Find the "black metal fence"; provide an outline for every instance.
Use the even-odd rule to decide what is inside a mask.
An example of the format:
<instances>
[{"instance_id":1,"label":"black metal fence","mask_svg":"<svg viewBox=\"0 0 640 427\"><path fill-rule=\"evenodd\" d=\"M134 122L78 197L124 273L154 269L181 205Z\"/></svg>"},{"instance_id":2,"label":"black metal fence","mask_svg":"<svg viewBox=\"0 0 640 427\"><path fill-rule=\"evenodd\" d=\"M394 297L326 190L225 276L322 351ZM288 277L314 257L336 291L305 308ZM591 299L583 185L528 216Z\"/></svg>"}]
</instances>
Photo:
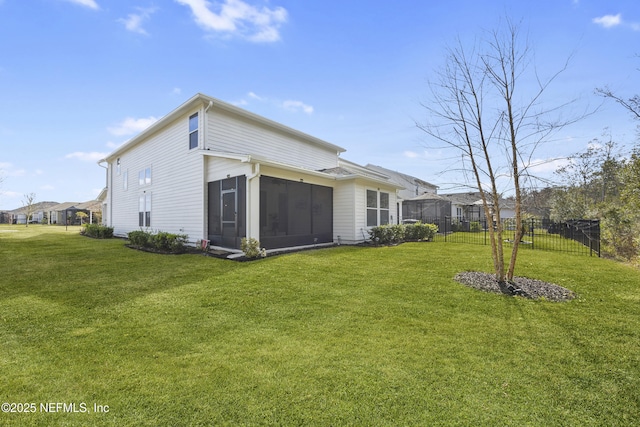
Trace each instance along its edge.
<instances>
[{"instance_id":1,"label":"black metal fence","mask_svg":"<svg viewBox=\"0 0 640 427\"><path fill-rule=\"evenodd\" d=\"M535 249L577 253L593 256L600 256L600 225L599 220L574 220L563 222L556 222L546 219L525 219L521 224L523 235L520 242L520 249ZM439 230L434 241L482 244L486 245L490 244L490 234L489 227L493 226L495 231L495 224L489 222L485 219L470 221L449 217L424 219L421 221L438 225ZM508 244L514 241L516 226L515 218L507 218L502 221L504 242Z\"/></svg>"}]
</instances>

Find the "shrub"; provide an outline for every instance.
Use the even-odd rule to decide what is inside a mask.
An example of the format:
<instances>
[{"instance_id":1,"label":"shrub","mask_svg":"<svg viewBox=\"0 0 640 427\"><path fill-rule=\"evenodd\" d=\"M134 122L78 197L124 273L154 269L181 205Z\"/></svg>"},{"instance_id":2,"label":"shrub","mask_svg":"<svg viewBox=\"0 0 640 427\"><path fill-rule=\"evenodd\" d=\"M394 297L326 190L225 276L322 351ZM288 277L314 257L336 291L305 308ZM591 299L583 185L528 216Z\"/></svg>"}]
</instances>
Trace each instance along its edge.
<instances>
[{"instance_id":1,"label":"shrub","mask_svg":"<svg viewBox=\"0 0 640 427\"><path fill-rule=\"evenodd\" d=\"M128 233L128 239L132 245L140 247L148 247L151 234L147 232L140 230L136 230L138 231L133 231Z\"/></svg>"},{"instance_id":2,"label":"shrub","mask_svg":"<svg viewBox=\"0 0 640 427\"><path fill-rule=\"evenodd\" d=\"M424 224L418 221L418 223L406 225L405 238L406 241L428 241L433 239L438 231L438 226L434 224Z\"/></svg>"},{"instance_id":3,"label":"shrub","mask_svg":"<svg viewBox=\"0 0 640 427\"><path fill-rule=\"evenodd\" d=\"M438 230L437 226L433 224L423 224L419 222L418 223L406 225L402 224L394 225L384 225L372 228L369 232L371 238L376 244L385 244L383 245L400 243L406 241L417 241L432 240Z\"/></svg>"},{"instance_id":4,"label":"shrub","mask_svg":"<svg viewBox=\"0 0 640 427\"><path fill-rule=\"evenodd\" d=\"M185 251L188 240L188 236L183 234L176 234L165 232L160 232L152 233L140 230L128 232L128 239L133 246L150 249L163 252L177 253L181 253Z\"/></svg>"},{"instance_id":5,"label":"shrub","mask_svg":"<svg viewBox=\"0 0 640 427\"><path fill-rule=\"evenodd\" d=\"M102 239L105 238L113 238L113 231L114 231L113 227L104 226L100 224L84 224L80 230L80 234L85 235L89 237Z\"/></svg>"},{"instance_id":6,"label":"shrub","mask_svg":"<svg viewBox=\"0 0 640 427\"><path fill-rule=\"evenodd\" d=\"M481 225L479 221L471 221L469 227L470 225L470 232L480 232L481 230Z\"/></svg>"},{"instance_id":7,"label":"shrub","mask_svg":"<svg viewBox=\"0 0 640 427\"><path fill-rule=\"evenodd\" d=\"M244 253L246 257L252 259L260 257L266 257L266 251L264 248L260 249L260 242L254 238L245 239L247 238L242 238L241 243L241 249Z\"/></svg>"},{"instance_id":8,"label":"shrub","mask_svg":"<svg viewBox=\"0 0 640 427\"><path fill-rule=\"evenodd\" d=\"M404 237L404 229L402 232L402 236L397 235L401 228L387 224L376 227L368 231L371 238L376 244L387 245L400 242Z\"/></svg>"}]
</instances>

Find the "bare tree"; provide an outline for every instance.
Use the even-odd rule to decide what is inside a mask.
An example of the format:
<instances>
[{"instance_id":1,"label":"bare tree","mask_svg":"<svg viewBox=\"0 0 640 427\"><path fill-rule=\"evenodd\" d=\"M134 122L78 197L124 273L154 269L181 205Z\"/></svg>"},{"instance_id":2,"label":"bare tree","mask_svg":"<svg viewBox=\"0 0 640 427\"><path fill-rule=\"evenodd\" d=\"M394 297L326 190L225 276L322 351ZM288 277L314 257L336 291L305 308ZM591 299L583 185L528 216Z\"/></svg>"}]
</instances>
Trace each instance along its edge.
<instances>
[{"instance_id":1,"label":"bare tree","mask_svg":"<svg viewBox=\"0 0 640 427\"><path fill-rule=\"evenodd\" d=\"M615 94L607 87L596 89L596 93L602 96L613 100L622 106L629 111L636 120L640 120L640 95L635 95L629 99L625 99Z\"/></svg>"},{"instance_id":2,"label":"bare tree","mask_svg":"<svg viewBox=\"0 0 640 427\"><path fill-rule=\"evenodd\" d=\"M428 122L416 124L432 138L461 155L463 172L471 174L474 187L479 190L486 218L495 220L495 227L488 227L496 278L501 283L513 280L519 245L524 232L521 226L516 227L508 265L504 262L503 231L501 220L501 196L507 191L512 192L515 203L515 224L522 224L523 187L526 181L535 178L530 174L536 149L560 129L576 121L576 119L562 120L554 119L569 102L545 109L540 101L551 83L567 68L567 63L548 79L541 79L531 64L533 53L526 40L522 42L519 32L519 26L508 20L501 29L485 33L485 38L470 49L460 41L447 51L447 60L436 81L430 82L431 101L422 105L427 109ZM520 84L527 80L533 83L526 86Z\"/></svg>"},{"instance_id":3,"label":"bare tree","mask_svg":"<svg viewBox=\"0 0 640 427\"><path fill-rule=\"evenodd\" d=\"M28 228L28 226L29 222L34 212L35 207L34 206L34 202L36 197L35 193L24 194L23 205L25 208L26 219L25 223Z\"/></svg>"}]
</instances>

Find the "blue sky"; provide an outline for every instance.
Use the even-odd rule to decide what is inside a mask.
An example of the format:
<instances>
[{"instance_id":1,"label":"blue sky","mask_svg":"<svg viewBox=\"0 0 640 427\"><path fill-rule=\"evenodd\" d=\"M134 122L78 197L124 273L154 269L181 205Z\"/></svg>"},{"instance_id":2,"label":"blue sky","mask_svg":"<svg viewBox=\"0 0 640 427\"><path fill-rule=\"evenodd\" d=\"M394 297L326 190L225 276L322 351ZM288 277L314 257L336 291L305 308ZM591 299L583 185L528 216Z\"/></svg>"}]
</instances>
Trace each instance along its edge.
<instances>
[{"instance_id":1,"label":"blue sky","mask_svg":"<svg viewBox=\"0 0 640 427\"><path fill-rule=\"evenodd\" d=\"M441 186L444 193L456 178L439 172L451 167L449 156L436 149L414 123L423 119L426 110L419 103L428 98L428 82L444 61L445 48L456 40L470 41L484 29L493 29L504 15L520 20L535 52L535 63L542 75L558 70L571 54L574 59L546 96L550 103L562 103L577 97L576 110L601 103L593 89L607 85L623 97L640 93L640 1L591 0L491 1L465 0L433 1L221 0L0 0L0 172L4 179L0 187L0 210L20 207L26 193L36 193L36 201L86 201L94 198L105 184L104 171L95 161L195 94L205 93L345 148L344 158L362 164L371 163L408 173ZM636 141L635 125L630 116L613 103L605 103L596 114L559 134L556 141L537 152L540 159L561 157L582 150L607 127L614 140L629 147Z\"/></svg>"}]
</instances>

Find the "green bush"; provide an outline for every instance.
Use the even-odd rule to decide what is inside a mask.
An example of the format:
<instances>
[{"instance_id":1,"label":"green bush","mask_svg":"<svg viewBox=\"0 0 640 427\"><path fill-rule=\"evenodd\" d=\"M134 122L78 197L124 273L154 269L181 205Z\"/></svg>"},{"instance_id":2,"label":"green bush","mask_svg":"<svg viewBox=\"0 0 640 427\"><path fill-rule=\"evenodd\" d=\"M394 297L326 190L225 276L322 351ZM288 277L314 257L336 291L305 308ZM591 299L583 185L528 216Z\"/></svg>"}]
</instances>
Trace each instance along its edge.
<instances>
[{"instance_id":1,"label":"green bush","mask_svg":"<svg viewBox=\"0 0 640 427\"><path fill-rule=\"evenodd\" d=\"M84 224L79 232L83 235L94 238L98 238L102 239L107 238L113 238L113 231L114 231L113 227L104 226L100 224Z\"/></svg>"},{"instance_id":2,"label":"green bush","mask_svg":"<svg viewBox=\"0 0 640 427\"><path fill-rule=\"evenodd\" d=\"M133 231L128 233L128 239L131 245L142 247L149 247L149 241L152 234L141 230L136 230L138 231Z\"/></svg>"},{"instance_id":3,"label":"green bush","mask_svg":"<svg viewBox=\"0 0 640 427\"><path fill-rule=\"evenodd\" d=\"M438 226L434 224L424 224L420 222L416 222L418 223L406 225L405 234L405 241L425 241L432 240L435 236L438 231Z\"/></svg>"},{"instance_id":4,"label":"green bush","mask_svg":"<svg viewBox=\"0 0 640 427\"><path fill-rule=\"evenodd\" d=\"M188 236L183 234L177 234L165 232L160 232L152 233L140 230L128 232L128 239L133 246L165 252L176 253L181 253L185 251L188 240Z\"/></svg>"},{"instance_id":5,"label":"green bush","mask_svg":"<svg viewBox=\"0 0 640 427\"><path fill-rule=\"evenodd\" d=\"M372 241L373 241L377 244L383 244L383 245L400 243L406 241L417 241L432 240L438 230L437 226L433 224L423 224L419 222L418 223L406 225L402 224L392 225L384 225L372 228L369 232Z\"/></svg>"},{"instance_id":6,"label":"green bush","mask_svg":"<svg viewBox=\"0 0 640 427\"><path fill-rule=\"evenodd\" d=\"M482 224L478 221L471 221L469 227L470 225L470 232L480 232L482 228L481 225Z\"/></svg>"},{"instance_id":7,"label":"green bush","mask_svg":"<svg viewBox=\"0 0 640 427\"><path fill-rule=\"evenodd\" d=\"M266 251L264 248L260 249L260 242L254 238L245 239L247 238L242 238L241 243L241 249L244 253L246 257L251 259L261 257L266 257Z\"/></svg>"}]
</instances>

